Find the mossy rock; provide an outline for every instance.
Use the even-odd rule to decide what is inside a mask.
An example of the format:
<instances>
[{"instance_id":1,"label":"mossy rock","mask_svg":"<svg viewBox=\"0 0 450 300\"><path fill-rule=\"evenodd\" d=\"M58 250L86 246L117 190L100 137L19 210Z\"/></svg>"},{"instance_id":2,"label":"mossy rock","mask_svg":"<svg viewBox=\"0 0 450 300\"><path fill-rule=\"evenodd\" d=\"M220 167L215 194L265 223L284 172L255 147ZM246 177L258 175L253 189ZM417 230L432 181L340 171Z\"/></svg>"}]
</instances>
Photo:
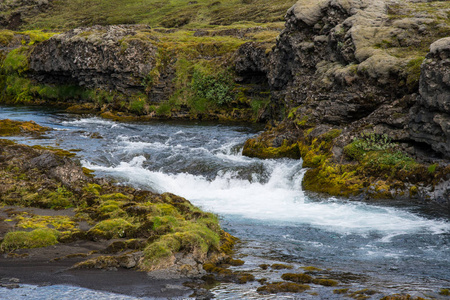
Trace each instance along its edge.
<instances>
[{"instance_id":1,"label":"mossy rock","mask_svg":"<svg viewBox=\"0 0 450 300\"><path fill-rule=\"evenodd\" d=\"M40 228L29 232L25 231L18 231L8 232L5 236L1 244L0 248L2 252L6 252L13 251L17 249L26 248L37 248L50 246L58 243L58 236L59 234L57 230L46 228Z\"/></svg>"},{"instance_id":2,"label":"mossy rock","mask_svg":"<svg viewBox=\"0 0 450 300\"><path fill-rule=\"evenodd\" d=\"M309 283L313 282L313 277L309 275L300 273L301 274L289 273L284 273L281 278L284 280L290 281L298 283Z\"/></svg>"},{"instance_id":3,"label":"mossy rock","mask_svg":"<svg viewBox=\"0 0 450 300\"><path fill-rule=\"evenodd\" d=\"M108 239L117 238L121 238L126 237L129 232L134 228L134 225L122 218L118 218L114 219L109 219L102 221L98 223L92 228L88 232L88 236L91 236L93 238L104 238Z\"/></svg>"},{"instance_id":4,"label":"mossy rock","mask_svg":"<svg viewBox=\"0 0 450 300\"><path fill-rule=\"evenodd\" d=\"M11 120L9 119L0 120L0 136L9 136L26 134L39 135L51 130L50 128L41 126L32 121L24 122Z\"/></svg>"},{"instance_id":5,"label":"mossy rock","mask_svg":"<svg viewBox=\"0 0 450 300\"><path fill-rule=\"evenodd\" d=\"M245 142L242 154L249 157L254 157L266 159L275 158L287 158L300 159L300 152L297 143L290 143L285 139L280 147L276 147L266 146L266 144L258 141L255 139L250 139Z\"/></svg>"},{"instance_id":6,"label":"mossy rock","mask_svg":"<svg viewBox=\"0 0 450 300\"><path fill-rule=\"evenodd\" d=\"M274 282L276 283L271 283L257 288L257 292L261 294L267 294L286 293L300 293L310 289L309 285L294 283L278 282Z\"/></svg>"}]
</instances>

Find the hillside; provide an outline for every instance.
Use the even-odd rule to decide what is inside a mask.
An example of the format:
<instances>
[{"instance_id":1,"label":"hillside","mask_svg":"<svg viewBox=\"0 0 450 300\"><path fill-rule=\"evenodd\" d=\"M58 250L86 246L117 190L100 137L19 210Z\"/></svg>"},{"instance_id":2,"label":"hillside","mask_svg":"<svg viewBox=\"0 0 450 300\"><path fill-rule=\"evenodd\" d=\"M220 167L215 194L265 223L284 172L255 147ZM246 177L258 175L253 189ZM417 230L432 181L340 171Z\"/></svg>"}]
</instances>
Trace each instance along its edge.
<instances>
[{"instance_id":1,"label":"hillside","mask_svg":"<svg viewBox=\"0 0 450 300\"><path fill-rule=\"evenodd\" d=\"M97 0L62 0L58 1L46 0L19 0L15 1L7 1L0 5L2 13L0 13L0 25L6 28L16 30L42 29L51 30L65 30L83 26L130 24L144 24L154 27L177 28L203 28L218 25L226 25L249 22L256 23L282 22L284 14L295 1L289 0L229 0L225 1L203 0L196 1L184 0L161 1L157 0L115 0L111 1Z\"/></svg>"}]
</instances>

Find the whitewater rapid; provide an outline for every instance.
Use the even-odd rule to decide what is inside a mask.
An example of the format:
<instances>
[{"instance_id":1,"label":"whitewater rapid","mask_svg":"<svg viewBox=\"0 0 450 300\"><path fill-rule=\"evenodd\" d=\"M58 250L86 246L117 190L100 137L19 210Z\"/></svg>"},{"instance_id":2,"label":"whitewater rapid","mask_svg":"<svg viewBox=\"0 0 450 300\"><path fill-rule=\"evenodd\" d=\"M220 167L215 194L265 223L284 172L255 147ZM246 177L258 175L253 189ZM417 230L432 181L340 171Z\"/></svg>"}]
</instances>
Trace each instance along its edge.
<instances>
[{"instance_id":1,"label":"whitewater rapid","mask_svg":"<svg viewBox=\"0 0 450 300\"><path fill-rule=\"evenodd\" d=\"M417 291L429 293L450 285L450 224L448 216L440 212L414 203L393 201L363 202L309 193L302 190L301 182L306 170L302 166L302 161L290 159L264 160L241 156L244 141L257 134L260 129L245 125L192 122L121 123L94 117L84 117L25 109L13 108L0 113L0 117L22 120L33 120L40 124L54 128L45 140L17 139L21 142L77 150L83 166L93 170L97 176L111 177L120 184L124 184L161 193L168 192L182 196L203 209L217 214L224 229L242 240L237 253L244 257L246 270L258 270L261 263L285 261L299 265L312 265L354 276L371 276L370 286L391 293ZM231 284L215 288L214 293L219 299L259 299L255 285L250 289ZM367 288L359 278L349 282L357 287ZM326 289L322 291L325 298L339 299ZM265 273L260 276L271 276Z\"/></svg>"}]
</instances>

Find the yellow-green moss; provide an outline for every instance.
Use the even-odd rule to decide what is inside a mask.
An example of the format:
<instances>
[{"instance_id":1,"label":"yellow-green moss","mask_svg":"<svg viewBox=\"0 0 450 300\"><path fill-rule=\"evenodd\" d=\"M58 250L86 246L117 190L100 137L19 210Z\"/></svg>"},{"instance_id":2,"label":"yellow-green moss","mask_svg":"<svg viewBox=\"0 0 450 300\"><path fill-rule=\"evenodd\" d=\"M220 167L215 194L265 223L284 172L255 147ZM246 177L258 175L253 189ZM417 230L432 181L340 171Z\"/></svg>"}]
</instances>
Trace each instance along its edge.
<instances>
[{"instance_id":1,"label":"yellow-green moss","mask_svg":"<svg viewBox=\"0 0 450 300\"><path fill-rule=\"evenodd\" d=\"M450 289L448 289L442 288L439 293L441 295L446 296L450 296Z\"/></svg>"},{"instance_id":2,"label":"yellow-green moss","mask_svg":"<svg viewBox=\"0 0 450 300\"><path fill-rule=\"evenodd\" d=\"M309 285L300 284L296 283L276 282L274 283L268 284L257 288L257 292L261 294L266 294L287 293L300 293L305 291L306 290L311 289Z\"/></svg>"},{"instance_id":3,"label":"yellow-green moss","mask_svg":"<svg viewBox=\"0 0 450 300\"><path fill-rule=\"evenodd\" d=\"M333 293L336 294L347 294L349 290L349 288L344 288L340 289L337 289L333 290Z\"/></svg>"},{"instance_id":4,"label":"yellow-green moss","mask_svg":"<svg viewBox=\"0 0 450 300\"><path fill-rule=\"evenodd\" d=\"M109 239L113 238L117 238L126 237L130 230L134 229L134 225L122 218L116 218L114 219L110 219L99 222L94 227L89 230L88 234L95 237L100 237Z\"/></svg>"},{"instance_id":5,"label":"yellow-green moss","mask_svg":"<svg viewBox=\"0 0 450 300\"><path fill-rule=\"evenodd\" d=\"M335 280L329 279L314 279L312 282L316 284L322 285L325 286L335 286L339 284L339 282Z\"/></svg>"},{"instance_id":6,"label":"yellow-green moss","mask_svg":"<svg viewBox=\"0 0 450 300\"><path fill-rule=\"evenodd\" d=\"M313 282L313 280L312 276L305 274L299 273L301 274L289 273L284 273L281 278L284 280L300 283L309 283Z\"/></svg>"},{"instance_id":7,"label":"yellow-green moss","mask_svg":"<svg viewBox=\"0 0 450 300\"><path fill-rule=\"evenodd\" d=\"M3 46L7 46L13 38L14 36L14 32L9 30L0 30L0 45Z\"/></svg>"},{"instance_id":8,"label":"yellow-green moss","mask_svg":"<svg viewBox=\"0 0 450 300\"><path fill-rule=\"evenodd\" d=\"M245 144L243 151L243 155L251 157L266 158L280 158L285 157L297 159L300 158L300 152L297 143L290 143L285 139L280 147L271 147L259 142L255 139L248 139Z\"/></svg>"},{"instance_id":9,"label":"yellow-green moss","mask_svg":"<svg viewBox=\"0 0 450 300\"><path fill-rule=\"evenodd\" d=\"M50 130L50 128L41 126L32 121L24 122L11 120L9 119L0 120L0 136L7 136L25 134L41 134L46 132Z\"/></svg>"},{"instance_id":10,"label":"yellow-green moss","mask_svg":"<svg viewBox=\"0 0 450 300\"><path fill-rule=\"evenodd\" d=\"M22 248L34 248L45 247L53 245L57 243L58 237L58 232L53 229L43 228L41 229L37 229L29 232L23 231L18 231L8 232L5 236L1 245L0 248L3 252L7 252Z\"/></svg>"},{"instance_id":11,"label":"yellow-green moss","mask_svg":"<svg viewBox=\"0 0 450 300\"><path fill-rule=\"evenodd\" d=\"M277 263L271 265L271 268L275 270L288 269L293 269L293 266L292 265Z\"/></svg>"}]
</instances>

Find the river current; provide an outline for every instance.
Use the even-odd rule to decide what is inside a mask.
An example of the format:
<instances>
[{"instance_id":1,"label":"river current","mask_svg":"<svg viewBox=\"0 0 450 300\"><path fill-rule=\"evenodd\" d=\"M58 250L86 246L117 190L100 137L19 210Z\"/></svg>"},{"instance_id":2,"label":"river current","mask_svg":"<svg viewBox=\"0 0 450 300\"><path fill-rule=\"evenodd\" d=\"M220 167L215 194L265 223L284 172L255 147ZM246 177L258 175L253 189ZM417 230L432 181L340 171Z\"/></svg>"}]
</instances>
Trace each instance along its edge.
<instances>
[{"instance_id":1,"label":"river current","mask_svg":"<svg viewBox=\"0 0 450 300\"><path fill-rule=\"evenodd\" d=\"M374 299L379 299L381 294L406 293L419 296L438 297L439 288L450 288L450 225L448 212L432 206L393 201L361 202L307 193L302 190L301 183L304 172L302 161L289 159L266 160L241 156L244 141L256 134L262 129L250 125L192 122L173 122L121 123L90 116L82 116L35 108L0 107L0 119L33 120L41 125L55 128L43 139L13 138L21 143L46 145L77 150L77 155L84 166L95 171L96 175L114 178L118 183L159 192L170 192L184 197L204 210L219 214L223 229L241 239L236 252L246 263L236 269L253 271L257 278L265 277L272 281L280 280L280 274L259 268L259 264L288 263L297 268L312 266L326 270L331 277L336 278L353 290L369 288L379 292ZM77 299L128 299L128 297L66 286L38 287L24 285L22 291L27 291L28 298L38 298L46 293L56 293L58 299L65 299L65 294L78 295ZM246 285L220 284L211 290L220 299L257 299L262 297L255 292L260 283L255 282ZM266 296L265 298L306 299L341 299L328 287L318 287L310 294ZM21 300L20 292L0 288L0 298Z\"/></svg>"}]
</instances>

